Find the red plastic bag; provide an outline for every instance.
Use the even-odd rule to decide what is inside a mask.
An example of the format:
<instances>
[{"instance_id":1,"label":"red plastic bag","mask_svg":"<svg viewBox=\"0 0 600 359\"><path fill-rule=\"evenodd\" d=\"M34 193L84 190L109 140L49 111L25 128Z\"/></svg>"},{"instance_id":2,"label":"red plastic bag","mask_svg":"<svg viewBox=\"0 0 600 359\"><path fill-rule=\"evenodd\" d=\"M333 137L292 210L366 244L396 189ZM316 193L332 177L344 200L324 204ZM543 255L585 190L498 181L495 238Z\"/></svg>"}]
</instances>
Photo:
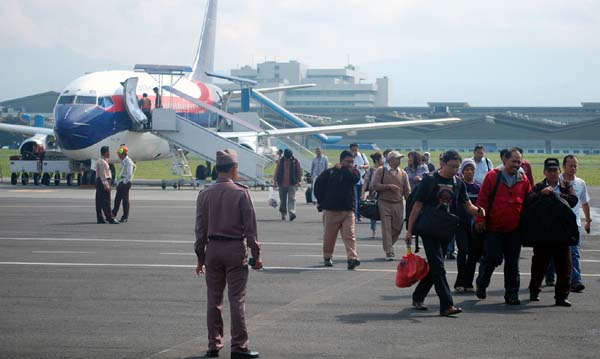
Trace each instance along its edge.
<instances>
[{"instance_id":1,"label":"red plastic bag","mask_svg":"<svg viewBox=\"0 0 600 359\"><path fill-rule=\"evenodd\" d=\"M428 275L429 271L429 265L423 258L412 253L411 249L408 247L406 256L403 256L397 267L396 286L400 288L406 288L411 286Z\"/></svg>"}]
</instances>

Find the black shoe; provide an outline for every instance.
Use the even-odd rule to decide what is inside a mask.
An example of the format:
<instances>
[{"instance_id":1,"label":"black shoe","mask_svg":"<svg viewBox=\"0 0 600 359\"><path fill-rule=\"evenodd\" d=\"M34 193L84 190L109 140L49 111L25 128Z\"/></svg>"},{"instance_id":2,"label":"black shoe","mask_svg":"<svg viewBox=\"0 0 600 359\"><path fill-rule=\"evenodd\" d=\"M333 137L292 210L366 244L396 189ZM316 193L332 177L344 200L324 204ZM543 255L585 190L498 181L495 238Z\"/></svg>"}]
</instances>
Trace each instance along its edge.
<instances>
[{"instance_id":1,"label":"black shoe","mask_svg":"<svg viewBox=\"0 0 600 359\"><path fill-rule=\"evenodd\" d=\"M422 302L414 301L413 299L412 306L413 306L415 310L423 311L427 311L429 309Z\"/></svg>"},{"instance_id":2,"label":"black shoe","mask_svg":"<svg viewBox=\"0 0 600 359\"><path fill-rule=\"evenodd\" d=\"M209 350L205 353L204 358L214 358L219 357L219 350L215 349L211 349L213 350Z\"/></svg>"},{"instance_id":3,"label":"black shoe","mask_svg":"<svg viewBox=\"0 0 600 359\"><path fill-rule=\"evenodd\" d=\"M453 254L455 253L449 253L448 255L447 253L446 259L453 260L457 259L455 258L457 257Z\"/></svg>"},{"instance_id":4,"label":"black shoe","mask_svg":"<svg viewBox=\"0 0 600 359\"><path fill-rule=\"evenodd\" d=\"M114 220L109 220L108 223L113 224L120 224L120 222L116 220L112 219Z\"/></svg>"},{"instance_id":5,"label":"black shoe","mask_svg":"<svg viewBox=\"0 0 600 359\"><path fill-rule=\"evenodd\" d=\"M462 311L462 309L458 307L452 306L451 307L445 310L440 312L440 315L443 316L450 316L461 313Z\"/></svg>"},{"instance_id":6,"label":"black shoe","mask_svg":"<svg viewBox=\"0 0 600 359\"><path fill-rule=\"evenodd\" d=\"M248 350L249 351L239 352L231 352L231 359L241 359L254 358L258 358L260 357L259 352Z\"/></svg>"},{"instance_id":7,"label":"black shoe","mask_svg":"<svg viewBox=\"0 0 600 359\"><path fill-rule=\"evenodd\" d=\"M360 265L360 261L357 259L349 259L348 262L348 270L353 270Z\"/></svg>"},{"instance_id":8,"label":"black shoe","mask_svg":"<svg viewBox=\"0 0 600 359\"><path fill-rule=\"evenodd\" d=\"M581 293L585 288L584 284L580 282L579 283L575 283L571 285L570 291L572 292Z\"/></svg>"},{"instance_id":9,"label":"black shoe","mask_svg":"<svg viewBox=\"0 0 600 359\"><path fill-rule=\"evenodd\" d=\"M572 306L571 302L570 302L566 299L556 299L555 303L557 307L558 306L566 307L570 307Z\"/></svg>"},{"instance_id":10,"label":"black shoe","mask_svg":"<svg viewBox=\"0 0 600 359\"><path fill-rule=\"evenodd\" d=\"M546 278L545 281L545 286L552 287L556 286L555 285L555 279L550 278Z\"/></svg>"},{"instance_id":11,"label":"black shoe","mask_svg":"<svg viewBox=\"0 0 600 359\"><path fill-rule=\"evenodd\" d=\"M486 299L486 290L485 288L481 288L477 287L475 293L477 297L477 298L482 299Z\"/></svg>"},{"instance_id":12,"label":"black shoe","mask_svg":"<svg viewBox=\"0 0 600 359\"><path fill-rule=\"evenodd\" d=\"M536 293L530 292L530 301L536 301L534 302L540 301L539 293Z\"/></svg>"},{"instance_id":13,"label":"black shoe","mask_svg":"<svg viewBox=\"0 0 600 359\"><path fill-rule=\"evenodd\" d=\"M505 304L510 305L519 305L521 304L520 300L516 297L512 297L514 298L505 298Z\"/></svg>"},{"instance_id":14,"label":"black shoe","mask_svg":"<svg viewBox=\"0 0 600 359\"><path fill-rule=\"evenodd\" d=\"M129 219L125 218L122 217L119 221L121 223L125 223L129 221L127 220Z\"/></svg>"},{"instance_id":15,"label":"black shoe","mask_svg":"<svg viewBox=\"0 0 600 359\"><path fill-rule=\"evenodd\" d=\"M296 215L295 213L291 213L291 211L289 215L290 222L294 221L295 217L296 219Z\"/></svg>"},{"instance_id":16,"label":"black shoe","mask_svg":"<svg viewBox=\"0 0 600 359\"><path fill-rule=\"evenodd\" d=\"M324 266L327 267L333 267L333 262L332 258L324 258Z\"/></svg>"},{"instance_id":17,"label":"black shoe","mask_svg":"<svg viewBox=\"0 0 600 359\"><path fill-rule=\"evenodd\" d=\"M286 220L286 215L282 213L281 216L281 220L284 221Z\"/></svg>"},{"instance_id":18,"label":"black shoe","mask_svg":"<svg viewBox=\"0 0 600 359\"><path fill-rule=\"evenodd\" d=\"M106 224L107 222L103 220L97 220L97 224Z\"/></svg>"}]
</instances>

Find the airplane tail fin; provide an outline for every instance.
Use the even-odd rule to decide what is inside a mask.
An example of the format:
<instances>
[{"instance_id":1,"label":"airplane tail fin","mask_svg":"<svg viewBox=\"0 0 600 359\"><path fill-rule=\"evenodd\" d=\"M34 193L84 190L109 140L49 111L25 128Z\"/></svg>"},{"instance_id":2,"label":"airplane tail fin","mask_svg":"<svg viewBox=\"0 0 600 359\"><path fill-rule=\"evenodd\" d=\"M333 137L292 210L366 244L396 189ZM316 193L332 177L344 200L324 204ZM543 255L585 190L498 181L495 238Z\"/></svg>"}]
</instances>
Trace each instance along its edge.
<instances>
[{"instance_id":1,"label":"airplane tail fin","mask_svg":"<svg viewBox=\"0 0 600 359\"><path fill-rule=\"evenodd\" d=\"M213 82L210 77L206 76L205 72L214 72L215 39L216 37L217 11L218 0L207 0L207 4L203 27L193 67L193 71L190 78L192 80L207 83Z\"/></svg>"}]
</instances>

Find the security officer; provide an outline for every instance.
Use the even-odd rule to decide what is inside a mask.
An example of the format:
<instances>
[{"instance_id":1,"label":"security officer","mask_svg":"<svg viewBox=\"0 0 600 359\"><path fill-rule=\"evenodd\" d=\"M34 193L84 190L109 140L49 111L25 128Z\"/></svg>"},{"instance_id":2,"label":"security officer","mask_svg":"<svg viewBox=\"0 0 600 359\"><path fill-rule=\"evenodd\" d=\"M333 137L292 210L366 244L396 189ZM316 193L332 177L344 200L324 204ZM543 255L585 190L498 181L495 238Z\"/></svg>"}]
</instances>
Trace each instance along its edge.
<instances>
[{"instance_id":1,"label":"security officer","mask_svg":"<svg viewBox=\"0 0 600 359\"><path fill-rule=\"evenodd\" d=\"M120 171L113 210L112 212L114 217L117 216L121 202L123 202L123 215L119 221L123 223L128 221L130 204L129 201L129 192L132 185L132 182L135 169L135 165L128 155L128 148L123 145L117 150L117 154L121 162Z\"/></svg>"},{"instance_id":2,"label":"security officer","mask_svg":"<svg viewBox=\"0 0 600 359\"><path fill-rule=\"evenodd\" d=\"M205 357L219 357L219 350L223 348L223 327L222 312L224 289L227 284L231 316L231 358L258 358L260 353L252 351L248 348L248 335L245 322L245 300L248 269L247 247L250 247L254 263L250 260L253 270L261 269L263 265L260 259L260 243L257 239L257 229L255 213L248 188L233 181L238 175L237 153L233 150L217 150L216 159L216 169L219 174L215 184L200 192L197 199L196 223L195 230L196 236L195 249L197 260L196 274L205 273L207 288L207 308L208 350Z\"/></svg>"},{"instance_id":3,"label":"security officer","mask_svg":"<svg viewBox=\"0 0 600 359\"><path fill-rule=\"evenodd\" d=\"M108 160L110 156L109 146L102 146L100 151L102 156L96 161L96 188L95 203L97 218L97 223L106 223L117 224L121 222L115 220L110 207L111 195L111 188L112 176L109 165Z\"/></svg>"}]
</instances>

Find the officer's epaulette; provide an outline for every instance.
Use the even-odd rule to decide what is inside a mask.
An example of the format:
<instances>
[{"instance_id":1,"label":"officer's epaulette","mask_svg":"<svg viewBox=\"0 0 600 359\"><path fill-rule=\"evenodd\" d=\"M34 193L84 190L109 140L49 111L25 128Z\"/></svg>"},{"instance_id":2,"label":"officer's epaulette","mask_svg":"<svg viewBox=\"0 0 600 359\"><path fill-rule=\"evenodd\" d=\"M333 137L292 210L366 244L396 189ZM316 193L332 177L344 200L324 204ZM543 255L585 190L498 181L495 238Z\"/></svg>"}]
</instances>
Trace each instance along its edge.
<instances>
[{"instance_id":1,"label":"officer's epaulette","mask_svg":"<svg viewBox=\"0 0 600 359\"><path fill-rule=\"evenodd\" d=\"M249 187L249 186L236 182L234 182L235 184L245 189L248 189Z\"/></svg>"}]
</instances>

